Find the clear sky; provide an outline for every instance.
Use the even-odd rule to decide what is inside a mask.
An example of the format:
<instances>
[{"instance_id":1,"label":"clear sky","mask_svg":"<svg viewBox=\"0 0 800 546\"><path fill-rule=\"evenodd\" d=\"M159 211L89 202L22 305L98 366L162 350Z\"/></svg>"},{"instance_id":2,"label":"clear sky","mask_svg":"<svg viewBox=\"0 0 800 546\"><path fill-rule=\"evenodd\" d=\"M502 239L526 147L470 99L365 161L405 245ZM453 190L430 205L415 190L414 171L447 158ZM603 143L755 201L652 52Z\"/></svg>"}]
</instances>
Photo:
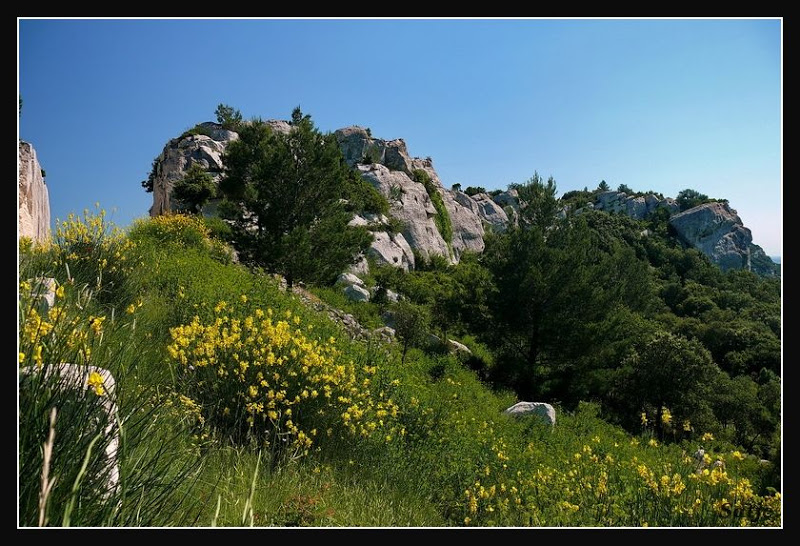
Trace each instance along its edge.
<instances>
[{"instance_id":1,"label":"clear sky","mask_svg":"<svg viewBox=\"0 0 800 546\"><path fill-rule=\"evenodd\" d=\"M18 19L18 78L23 103L18 137L33 144L47 176L53 221L100 202L120 228L147 214L153 198L139 186L166 142L200 121L213 120L216 104L225 103L240 109L244 117L287 118L298 104L323 132L354 124L371 128L374 137L405 139L412 156L430 156L444 184L505 189L509 183L526 181L535 172L555 178L559 192L596 187L600 180L641 191L654 190L673 197L682 189L693 188L712 197L727 198L768 255L782 254L782 23L781 19L663 20L67 20Z\"/></svg>"}]
</instances>

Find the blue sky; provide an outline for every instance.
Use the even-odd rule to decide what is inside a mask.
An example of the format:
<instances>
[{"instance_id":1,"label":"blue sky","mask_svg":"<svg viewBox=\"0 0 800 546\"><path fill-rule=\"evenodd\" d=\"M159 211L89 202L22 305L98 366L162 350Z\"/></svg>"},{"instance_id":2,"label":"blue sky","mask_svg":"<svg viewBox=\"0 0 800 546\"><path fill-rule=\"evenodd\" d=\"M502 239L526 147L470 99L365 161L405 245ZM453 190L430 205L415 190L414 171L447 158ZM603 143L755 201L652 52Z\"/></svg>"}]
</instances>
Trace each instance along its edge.
<instances>
[{"instance_id":1,"label":"blue sky","mask_svg":"<svg viewBox=\"0 0 800 546\"><path fill-rule=\"evenodd\" d=\"M147 213L153 198L139 186L166 142L200 121L213 120L216 105L224 102L240 109L244 117L287 118L298 104L323 132L354 124L370 127L375 137L405 139L412 156L431 156L443 183L504 189L509 183L526 181L534 172L555 177L559 192L596 187L600 180L673 196L686 187L729 201L768 255L782 254L782 23L780 19L738 20L67 20L19 19L18 24L19 91L24 101L18 137L32 143L47 174L53 221L99 203L121 228Z\"/></svg>"}]
</instances>

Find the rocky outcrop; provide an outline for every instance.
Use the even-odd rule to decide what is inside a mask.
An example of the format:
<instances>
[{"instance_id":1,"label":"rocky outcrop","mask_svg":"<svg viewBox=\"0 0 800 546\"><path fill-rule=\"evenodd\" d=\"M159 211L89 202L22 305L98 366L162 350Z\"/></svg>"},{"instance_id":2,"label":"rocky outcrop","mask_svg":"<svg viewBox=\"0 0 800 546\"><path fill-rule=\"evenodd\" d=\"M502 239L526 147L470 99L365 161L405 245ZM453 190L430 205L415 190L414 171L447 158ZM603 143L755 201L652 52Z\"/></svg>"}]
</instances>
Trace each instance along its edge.
<instances>
[{"instance_id":1,"label":"rocky outcrop","mask_svg":"<svg viewBox=\"0 0 800 546\"><path fill-rule=\"evenodd\" d=\"M678 205L673 198L666 198L662 199L653 194L649 194L642 196L628 196L627 193L618 191L607 191L596 194L593 209L613 213L623 213L636 219L640 220L645 218L659 207L664 207L671 213L676 213L679 209Z\"/></svg>"},{"instance_id":2,"label":"rocky outcrop","mask_svg":"<svg viewBox=\"0 0 800 546\"><path fill-rule=\"evenodd\" d=\"M411 247L405 238L402 233L393 233L381 231L379 232L373 232L373 240L366 254L375 259L378 265L389 265L400 268L406 271L414 269L415 263L414 255Z\"/></svg>"},{"instance_id":3,"label":"rocky outcrop","mask_svg":"<svg viewBox=\"0 0 800 546\"><path fill-rule=\"evenodd\" d=\"M670 217L670 225L684 242L702 252L723 270L742 269L750 270L762 275L775 274L775 267L760 247L752 243L751 231L744 226L736 211L724 202L713 202L700 205Z\"/></svg>"},{"instance_id":4,"label":"rocky outcrop","mask_svg":"<svg viewBox=\"0 0 800 546\"><path fill-rule=\"evenodd\" d=\"M485 193L479 193L470 197L466 194L461 192L454 192L454 199L464 206L468 207L480 217L486 227L498 232L502 232L506 230L510 222L509 218L503 207L493 200L489 194Z\"/></svg>"},{"instance_id":5,"label":"rocky outcrop","mask_svg":"<svg viewBox=\"0 0 800 546\"><path fill-rule=\"evenodd\" d=\"M32 145L23 141L19 141L18 168L19 172L18 185L18 237L27 237L36 242L44 242L50 238L50 207L48 191L37 156L36 152Z\"/></svg>"},{"instance_id":6,"label":"rocky outcrop","mask_svg":"<svg viewBox=\"0 0 800 546\"><path fill-rule=\"evenodd\" d=\"M354 216L349 225L366 227L373 232L373 240L365 255L373 258L378 265L391 265L407 271L414 268L414 256L412 250L402 233L392 233L389 218L383 215L365 213ZM361 256L357 262L350 268L349 272L358 275L368 274L369 267L365 256Z\"/></svg>"},{"instance_id":7,"label":"rocky outcrop","mask_svg":"<svg viewBox=\"0 0 800 546\"><path fill-rule=\"evenodd\" d=\"M350 126L338 130L334 133L338 141L344 157L347 164L353 167L357 164L367 164L374 163L381 164L392 170L400 170L411 176L413 171L412 160L407 151L406 142L402 139L396 139L388 141L372 137L367 129L357 126Z\"/></svg>"},{"instance_id":8,"label":"rocky outcrop","mask_svg":"<svg viewBox=\"0 0 800 546\"><path fill-rule=\"evenodd\" d=\"M372 137L365 128L355 126L338 129L335 133L346 162L360 171L363 176L390 201L390 214L405 224L403 235L410 246L427 259L434 255L443 256L455 264L464 252L481 252L484 247L484 225L472 204L459 199L456 192L445 189L429 158L412 158L409 154L404 140L398 139L388 141ZM452 240L446 241L438 230L434 219L437 211L424 185L412 179L415 170L426 171L434 188L441 196L452 226Z\"/></svg>"},{"instance_id":9,"label":"rocky outcrop","mask_svg":"<svg viewBox=\"0 0 800 546\"><path fill-rule=\"evenodd\" d=\"M198 134L183 136L170 140L154 162L151 178L153 193L153 204L149 212L151 216L161 215L177 209L177 204L172 202L171 196L174 183L183 178L193 163L198 163L218 181L223 169L222 156L228 144L238 138L238 133L226 130L221 125L209 122L198 125L209 134Z\"/></svg>"},{"instance_id":10,"label":"rocky outcrop","mask_svg":"<svg viewBox=\"0 0 800 546\"><path fill-rule=\"evenodd\" d=\"M388 228L389 220L366 216L356 216L351 224L368 226L373 232L374 240L367 254L377 261L407 270L415 267L414 249L425 258L435 255L445 256L450 262L457 262L465 251L479 252L483 250L484 225L474 206L443 187L430 159L411 158L402 139L388 140L372 138L364 128L354 126L337 130L335 134L347 163L357 168L364 178L390 201L390 214L404 225L402 233L393 233ZM151 176L153 188L153 204L149 213L154 216L178 209L170 198L174 182L184 177L192 163L198 163L218 180L223 170L222 157L228 143L238 138L238 134L224 129L218 124L207 122L199 125L200 134L187 135L169 141L155 162ZM439 232L434 219L437 212L424 185L412 179L413 171L421 169L428 173L435 188L440 194L452 226L452 239L448 243ZM268 120L274 131L286 133L292 128L286 121ZM351 268L352 272L367 273L367 262L363 258Z\"/></svg>"},{"instance_id":11,"label":"rocky outcrop","mask_svg":"<svg viewBox=\"0 0 800 546\"><path fill-rule=\"evenodd\" d=\"M401 221L403 225L402 235L412 249L417 250L425 259L435 254L448 257L450 253L446 243L437 229L434 219L436 210L424 186L413 180L404 171L393 171L383 164L357 165L357 167L363 178L370 182L390 203L390 214Z\"/></svg>"},{"instance_id":12,"label":"rocky outcrop","mask_svg":"<svg viewBox=\"0 0 800 546\"><path fill-rule=\"evenodd\" d=\"M238 139L238 133L225 129L222 125L212 122L202 122L195 127L199 134L186 134L170 140L154 162L151 178L153 193L153 204L149 212L151 216L161 215L178 209L178 204L171 199L172 189L175 182L183 178L193 163L198 163L218 181L223 171L222 156L228 144ZM291 128L288 122L281 120L265 120L272 130L281 133L288 133Z\"/></svg>"},{"instance_id":13,"label":"rocky outcrop","mask_svg":"<svg viewBox=\"0 0 800 546\"><path fill-rule=\"evenodd\" d=\"M479 215L470 206L466 206L456 198L455 191L446 189L442 183L429 158L424 159L414 158L411 163L414 170L421 170L426 172L430 178L436 191L440 194L450 219L452 230L452 239L450 243L451 252L449 256L453 262L457 263L464 252L482 252L484 248L484 227Z\"/></svg>"},{"instance_id":14,"label":"rocky outcrop","mask_svg":"<svg viewBox=\"0 0 800 546\"><path fill-rule=\"evenodd\" d=\"M369 129L351 125L334 132L346 162L355 169L389 201L391 218L366 214L354 216L351 225L365 226L373 233L374 239L370 247L348 271L360 275L368 274L368 258L409 271L417 266L415 254L427 259L436 255L445 257L450 263L457 263L465 252L482 252L486 230L501 232L519 221L520 200L518 191L513 188L492 195L480 193L471 196L443 185L430 159L410 156L404 139L386 140L372 137ZM752 237L735 214L718 202L680 213L676 200L654 194L632 195L619 191L606 191L595 194L594 201L575 211L576 214L590 210L625 214L640 221L662 207L672 215L671 225L684 241L706 254L723 269L747 268L761 274L778 274L775 266L759 247L752 245ZM238 133L225 130L220 124L207 122L197 126L195 134L188 134L170 141L155 162L151 178L154 196L151 215L163 214L177 207L169 201L173 183L185 175L192 163L198 163L218 179L223 170L222 158L227 145L238 138ZM437 217L446 211L453 233L441 233L437 227ZM269 120L268 124L277 132L286 133L292 129L287 121ZM417 169L426 172L431 182L427 187L415 179ZM436 209L439 196L444 211ZM210 213L214 207L213 203L203 212ZM20 229L24 216L20 207ZM566 209L561 212L562 218L569 213ZM22 175L19 189L22 196ZM403 227L396 233L398 223Z\"/></svg>"}]
</instances>

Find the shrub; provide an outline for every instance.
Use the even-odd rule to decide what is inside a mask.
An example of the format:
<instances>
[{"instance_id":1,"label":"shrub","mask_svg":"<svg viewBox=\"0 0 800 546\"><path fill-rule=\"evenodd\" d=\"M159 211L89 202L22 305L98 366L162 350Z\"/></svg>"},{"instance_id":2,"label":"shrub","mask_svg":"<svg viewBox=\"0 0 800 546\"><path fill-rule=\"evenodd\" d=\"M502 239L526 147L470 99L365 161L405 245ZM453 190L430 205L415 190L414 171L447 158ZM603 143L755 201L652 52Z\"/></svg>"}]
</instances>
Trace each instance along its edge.
<instances>
[{"instance_id":1,"label":"shrub","mask_svg":"<svg viewBox=\"0 0 800 546\"><path fill-rule=\"evenodd\" d=\"M478 187L468 186L464 191L467 195L472 196L481 193L486 193L486 189L483 187Z\"/></svg>"},{"instance_id":2,"label":"shrub","mask_svg":"<svg viewBox=\"0 0 800 546\"><path fill-rule=\"evenodd\" d=\"M446 243L450 246L452 242L452 223L442 197L435 185L426 171L418 169L413 171L414 180L422 184L425 188L437 212L434 221L438 231Z\"/></svg>"},{"instance_id":3,"label":"shrub","mask_svg":"<svg viewBox=\"0 0 800 546\"><path fill-rule=\"evenodd\" d=\"M207 424L237 443L253 440L270 450L274 463L306 455L319 435L367 437L380 430L393 436L396 431L389 418L398 412L392 400L373 395L369 388L370 380L376 370L369 366L359 367L344 358L333 337L322 341L313 338L313 328L303 327L300 317L287 310L279 319L270 307L266 311L256 308L238 318L238 309L221 301L215 308L214 320L202 321L197 316L189 323L171 329L172 342L167 347L170 362L178 368L188 395L199 404Z\"/></svg>"},{"instance_id":4,"label":"shrub","mask_svg":"<svg viewBox=\"0 0 800 546\"><path fill-rule=\"evenodd\" d=\"M133 242L125 237L124 233L112 223L106 220L106 211L98 208L99 212L93 213L85 208L82 219L71 213L65 221L58 222L52 246L45 248L52 258L53 269L59 277L65 273L68 281L91 288L95 298L106 303L124 305L131 296L125 292L125 283L138 259Z\"/></svg>"},{"instance_id":5,"label":"shrub","mask_svg":"<svg viewBox=\"0 0 800 546\"><path fill-rule=\"evenodd\" d=\"M145 239L160 245L175 245L185 248L205 248L209 242L210 231L203 219L195 216L183 214L171 214L135 220L128 237L133 241L139 241Z\"/></svg>"}]
</instances>

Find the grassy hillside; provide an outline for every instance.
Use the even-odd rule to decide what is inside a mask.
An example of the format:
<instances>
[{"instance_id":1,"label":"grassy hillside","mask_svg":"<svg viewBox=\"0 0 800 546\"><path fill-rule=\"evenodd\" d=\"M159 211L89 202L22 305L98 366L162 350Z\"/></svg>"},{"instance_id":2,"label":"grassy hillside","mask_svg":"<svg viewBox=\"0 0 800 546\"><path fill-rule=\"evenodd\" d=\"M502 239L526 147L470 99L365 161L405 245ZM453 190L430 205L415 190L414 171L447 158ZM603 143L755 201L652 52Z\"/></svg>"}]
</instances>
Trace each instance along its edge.
<instances>
[{"instance_id":1,"label":"grassy hillside","mask_svg":"<svg viewBox=\"0 0 800 546\"><path fill-rule=\"evenodd\" d=\"M512 419L501 412L518 400L513 393L488 387L460 358L445 352L411 348L401 363L402 344L351 340L342 326L283 290L273 276L235 264L228 247L212 238L201 220L179 215L138 221L127 234L115 231L98 212L62 224L51 246L35 247L22 241L19 262L19 364L20 374L19 469L19 526L96 526L781 526L781 495L770 487L771 466L702 430L684 438L679 424L660 414L659 433L675 441L657 440L652 415L634 436L601 419L599 405L585 401L559 411L554 428L534 419ZM85 390L67 392L48 371L59 361L107 368L117 381L113 392L90 375ZM107 488L109 470L102 457L109 440L97 406L107 400L117 404L112 424L120 431L118 487ZM48 310L37 296L36 277L55 277L55 305ZM692 457L702 443L706 458Z\"/></svg>"}]
</instances>

